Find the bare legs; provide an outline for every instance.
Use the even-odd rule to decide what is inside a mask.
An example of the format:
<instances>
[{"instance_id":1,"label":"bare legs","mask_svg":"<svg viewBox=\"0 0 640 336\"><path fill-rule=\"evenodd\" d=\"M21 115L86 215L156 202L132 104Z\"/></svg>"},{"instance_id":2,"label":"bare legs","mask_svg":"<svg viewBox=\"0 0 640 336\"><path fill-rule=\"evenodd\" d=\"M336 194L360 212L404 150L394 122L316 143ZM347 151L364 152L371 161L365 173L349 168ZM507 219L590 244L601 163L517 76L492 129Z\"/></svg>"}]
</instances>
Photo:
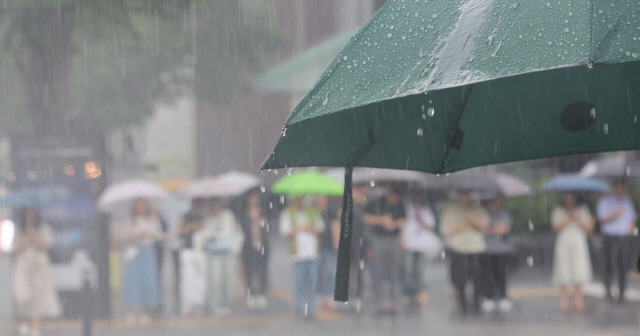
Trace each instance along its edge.
<instances>
[{"instance_id":1,"label":"bare legs","mask_svg":"<svg viewBox=\"0 0 640 336\"><path fill-rule=\"evenodd\" d=\"M581 289L581 285L577 284L573 286L573 292L574 306L577 312L581 313L585 313L585 308L584 295ZM560 312L566 313L569 309L569 289L565 286L560 286L559 306Z\"/></svg>"}]
</instances>

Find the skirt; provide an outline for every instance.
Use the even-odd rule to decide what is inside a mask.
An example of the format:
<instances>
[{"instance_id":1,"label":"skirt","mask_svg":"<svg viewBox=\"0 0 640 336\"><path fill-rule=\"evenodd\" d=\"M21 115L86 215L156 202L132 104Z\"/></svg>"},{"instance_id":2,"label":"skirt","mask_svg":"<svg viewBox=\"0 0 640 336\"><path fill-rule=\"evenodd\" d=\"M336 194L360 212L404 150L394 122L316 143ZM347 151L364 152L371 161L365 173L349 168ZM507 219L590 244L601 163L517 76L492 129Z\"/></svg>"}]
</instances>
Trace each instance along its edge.
<instances>
[{"instance_id":1,"label":"skirt","mask_svg":"<svg viewBox=\"0 0 640 336\"><path fill-rule=\"evenodd\" d=\"M137 246L137 252L131 259L126 261L123 283L123 303L134 306L150 306L159 303L159 276L157 262L156 251L153 245L144 245L142 246Z\"/></svg>"}]
</instances>

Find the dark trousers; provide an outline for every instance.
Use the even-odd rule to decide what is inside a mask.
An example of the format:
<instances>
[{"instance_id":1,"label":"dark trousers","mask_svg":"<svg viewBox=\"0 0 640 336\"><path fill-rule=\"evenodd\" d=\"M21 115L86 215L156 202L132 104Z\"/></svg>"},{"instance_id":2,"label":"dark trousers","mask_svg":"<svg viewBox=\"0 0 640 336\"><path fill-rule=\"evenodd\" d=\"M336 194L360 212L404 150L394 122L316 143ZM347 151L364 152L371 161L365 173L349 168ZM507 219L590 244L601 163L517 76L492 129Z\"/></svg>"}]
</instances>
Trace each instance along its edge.
<instances>
[{"instance_id":1,"label":"dark trousers","mask_svg":"<svg viewBox=\"0 0 640 336\"><path fill-rule=\"evenodd\" d=\"M253 249L244 249L242 256L243 262L245 269L245 278L247 290L249 290L249 295L264 295L266 292L268 284L268 274L267 269L268 253L267 249L263 252Z\"/></svg>"},{"instance_id":2,"label":"dark trousers","mask_svg":"<svg viewBox=\"0 0 640 336\"><path fill-rule=\"evenodd\" d=\"M482 286L480 270L479 264L480 260L480 254L462 254L450 251L451 269L451 280L457 292L458 303L462 313L464 314L468 312L467 300L465 291L466 283L470 280L473 284L473 300L474 308L477 312L479 309Z\"/></svg>"},{"instance_id":3,"label":"dark trousers","mask_svg":"<svg viewBox=\"0 0 640 336\"><path fill-rule=\"evenodd\" d=\"M604 263L604 282L608 299L611 298L611 283L613 279L614 271L615 266L620 293L620 298L623 299L626 286L626 275L629 265L625 249L628 240L628 236L614 236L604 235L603 249Z\"/></svg>"},{"instance_id":4,"label":"dark trousers","mask_svg":"<svg viewBox=\"0 0 640 336\"><path fill-rule=\"evenodd\" d=\"M482 296L491 299L499 299L506 298L507 276L507 267L508 257L507 255L493 254L485 254L480 257L480 269L482 273Z\"/></svg>"},{"instance_id":5,"label":"dark trousers","mask_svg":"<svg viewBox=\"0 0 640 336\"><path fill-rule=\"evenodd\" d=\"M180 273L181 269L180 256L180 250L173 250L172 253L173 264L174 274L174 282L175 304L175 311L179 314L181 310L180 283Z\"/></svg>"}]
</instances>

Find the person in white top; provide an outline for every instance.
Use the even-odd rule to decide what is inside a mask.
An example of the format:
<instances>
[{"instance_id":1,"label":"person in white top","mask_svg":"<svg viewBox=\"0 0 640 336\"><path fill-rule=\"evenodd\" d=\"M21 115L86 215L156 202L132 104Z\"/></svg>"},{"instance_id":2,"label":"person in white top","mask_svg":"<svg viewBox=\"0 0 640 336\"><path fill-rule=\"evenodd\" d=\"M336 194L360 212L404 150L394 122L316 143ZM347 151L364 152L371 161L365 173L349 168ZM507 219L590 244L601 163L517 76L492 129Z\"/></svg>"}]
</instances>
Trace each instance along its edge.
<instances>
[{"instance_id":1,"label":"person in white top","mask_svg":"<svg viewBox=\"0 0 640 336\"><path fill-rule=\"evenodd\" d=\"M194 247L207 251L208 261L207 282L208 304L214 315L227 315L231 313L231 306L235 297L238 271L239 255L243 241L243 234L232 212L226 208L226 202L218 197L210 200L210 213L204 221L202 229L194 235Z\"/></svg>"},{"instance_id":2,"label":"person in white top","mask_svg":"<svg viewBox=\"0 0 640 336\"><path fill-rule=\"evenodd\" d=\"M303 197L295 197L288 208L284 209L280 217L280 231L282 236L286 237L289 245L289 251L294 260L293 264L294 282L294 313L308 317L312 317L315 310L315 304L316 294L314 286L318 273L319 241L319 235L325 228L325 224L319 213L312 207L305 208Z\"/></svg>"},{"instance_id":3,"label":"person in white top","mask_svg":"<svg viewBox=\"0 0 640 336\"><path fill-rule=\"evenodd\" d=\"M552 226L557 235L555 246L553 264L553 283L560 287L560 295L559 308L564 313L569 309L569 288L573 287L574 305L578 313L584 313L585 309L584 296L581 289L584 284L591 280L592 271L587 238L593 229L595 221L585 205L579 205L574 192L564 192L563 197L563 206L554 208L551 215Z\"/></svg>"},{"instance_id":4,"label":"person in white top","mask_svg":"<svg viewBox=\"0 0 640 336\"><path fill-rule=\"evenodd\" d=\"M633 235L636 228L636 220L637 216L635 208L627 193L626 185L624 179L616 179L613 184L613 193L603 197L598 201L596 210L604 240L603 248L604 260L604 282L606 290L607 300L610 303L614 303L611 292L611 284L614 273L614 264L617 269L617 274L619 286L619 294L618 303L624 302L624 295L626 284L626 274L630 263L626 248L628 244L629 237Z\"/></svg>"},{"instance_id":5,"label":"person in white top","mask_svg":"<svg viewBox=\"0 0 640 336\"><path fill-rule=\"evenodd\" d=\"M401 246L406 253L405 258L405 294L419 305L421 310L425 310L428 298L426 291L426 286L424 273L427 259L429 255L434 253L435 250L440 250L442 246L434 232L436 221L432 209L426 205L421 194L414 192L411 196L411 200L406 205L406 221L401 233Z\"/></svg>"}]
</instances>

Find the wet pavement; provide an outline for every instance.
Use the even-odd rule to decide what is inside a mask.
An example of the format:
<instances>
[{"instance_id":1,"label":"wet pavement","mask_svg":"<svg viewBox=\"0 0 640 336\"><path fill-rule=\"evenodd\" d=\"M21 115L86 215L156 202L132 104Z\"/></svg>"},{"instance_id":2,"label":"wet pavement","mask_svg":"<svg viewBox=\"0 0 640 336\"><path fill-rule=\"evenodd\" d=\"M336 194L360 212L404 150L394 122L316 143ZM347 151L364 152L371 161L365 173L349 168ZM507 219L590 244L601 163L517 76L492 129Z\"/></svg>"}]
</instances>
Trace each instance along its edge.
<instances>
[{"instance_id":1,"label":"wet pavement","mask_svg":"<svg viewBox=\"0 0 640 336\"><path fill-rule=\"evenodd\" d=\"M439 261L429 265L429 310L423 313L410 309L401 309L395 317L375 315L366 296L362 303L360 313L356 312L356 302L338 305L336 312L319 312L313 321L291 316L291 277L289 263L274 263L271 276L274 287L270 295L270 306L264 310L251 310L237 307L232 316L211 318L189 319L171 317L155 319L150 327L128 327L120 320L95 322L93 335L99 336L118 335L229 335L246 336L329 335L333 336L344 335L354 336L367 335L502 335L541 335L546 336L569 335L640 335L636 328L640 306L640 301L630 301L623 305L609 305L602 298L587 296L587 311L583 316L576 313L561 314L557 308L556 290L552 288L548 276L543 272L534 268L521 268L512 277L510 295L513 299L514 307L510 313L486 315L461 316L456 312L448 279L446 263ZM81 335L80 322L48 322L42 335ZM0 324L0 335L18 335L13 323ZM631 281L632 291L640 291L640 282ZM285 252L275 249L274 258Z\"/></svg>"}]
</instances>

